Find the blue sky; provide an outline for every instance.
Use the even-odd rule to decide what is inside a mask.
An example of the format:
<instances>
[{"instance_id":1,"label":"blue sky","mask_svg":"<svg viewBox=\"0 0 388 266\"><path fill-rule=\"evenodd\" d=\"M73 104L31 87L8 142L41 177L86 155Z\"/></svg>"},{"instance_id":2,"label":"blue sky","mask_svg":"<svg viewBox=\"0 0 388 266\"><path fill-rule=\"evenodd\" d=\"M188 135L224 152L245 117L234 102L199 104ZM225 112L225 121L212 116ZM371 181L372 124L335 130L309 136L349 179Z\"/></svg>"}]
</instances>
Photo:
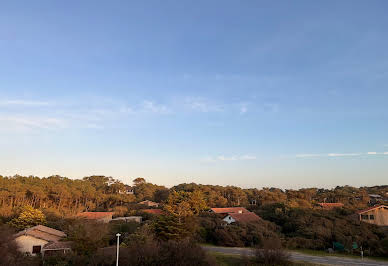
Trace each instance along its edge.
<instances>
[{"instance_id":1,"label":"blue sky","mask_svg":"<svg viewBox=\"0 0 388 266\"><path fill-rule=\"evenodd\" d=\"M286 1L279 2L234 1L7 1L0 10L0 175L18 174L46 176L54 174L77 178L94 174L109 175L128 183L139 175L152 182L169 186L183 182L260 187L298 188L303 187L330 187L347 184L356 186L387 184L388 162L388 21L386 1Z\"/></svg>"}]
</instances>

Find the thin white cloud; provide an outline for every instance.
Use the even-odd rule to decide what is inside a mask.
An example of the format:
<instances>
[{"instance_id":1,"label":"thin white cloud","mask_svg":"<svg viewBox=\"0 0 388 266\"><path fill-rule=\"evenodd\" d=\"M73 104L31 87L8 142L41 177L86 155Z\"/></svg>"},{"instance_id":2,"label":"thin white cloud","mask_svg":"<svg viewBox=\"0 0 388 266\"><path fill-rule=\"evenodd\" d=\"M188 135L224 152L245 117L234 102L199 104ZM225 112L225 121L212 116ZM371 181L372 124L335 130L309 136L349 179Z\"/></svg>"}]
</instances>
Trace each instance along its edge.
<instances>
[{"instance_id":1,"label":"thin white cloud","mask_svg":"<svg viewBox=\"0 0 388 266\"><path fill-rule=\"evenodd\" d=\"M219 112L223 111L224 108L219 104L213 103L207 100L200 98L187 98L185 101L184 105L190 109L194 111L203 112L203 113L214 112Z\"/></svg>"},{"instance_id":2,"label":"thin white cloud","mask_svg":"<svg viewBox=\"0 0 388 266\"><path fill-rule=\"evenodd\" d=\"M319 157L350 157L359 156L378 155L383 155L381 154L387 155L388 153L388 152L367 152L365 153L337 153L319 154L296 154L295 157L300 158Z\"/></svg>"},{"instance_id":3,"label":"thin white cloud","mask_svg":"<svg viewBox=\"0 0 388 266\"><path fill-rule=\"evenodd\" d=\"M359 156L362 154L360 153L331 153L327 155L330 157L340 157L355 156Z\"/></svg>"},{"instance_id":4,"label":"thin white cloud","mask_svg":"<svg viewBox=\"0 0 388 266\"><path fill-rule=\"evenodd\" d=\"M252 155L230 156L219 155L219 156L214 157L208 156L203 159L203 161L208 162L226 161L241 161L252 160L256 160L257 158L257 157Z\"/></svg>"},{"instance_id":5,"label":"thin white cloud","mask_svg":"<svg viewBox=\"0 0 388 266\"><path fill-rule=\"evenodd\" d=\"M65 128L66 124L63 120L56 118L50 117L28 116L3 115L4 116L0 116L0 121L3 121L0 124L2 128L7 130L14 129L52 129Z\"/></svg>"},{"instance_id":6,"label":"thin white cloud","mask_svg":"<svg viewBox=\"0 0 388 266\"><path fill-rule=\"evenodd\" d=\"M300 158L316 157L321 157L325 155L323 154L299 154L295 155L295 157Z\"/></svg>"},{"instance_id":7,"label":"thin white cloud","mask_svg":"<svg viewBox=\"0 0 388 266\"><path fill-rule=\"evenodd\" d=\"M23 100L2 100L4 101L0 101L0 105L3 106L27 106L34 107L43 106L47 106L51 104L49 102L41 101Z\"/></svg>"},{"instance_id":8,"label":"thin white cloud","mask_svg":"<svg viewBox=\"0 0 388 266\"><path fill-rule=\"evenodd\" d=\"M169 114L171 113L171 109L164 105L160 105L155 103L152 101L143 101L142 105L140 106L142 107L141 111L149 112L159 114Z\"/></svg>"}]
</instances>

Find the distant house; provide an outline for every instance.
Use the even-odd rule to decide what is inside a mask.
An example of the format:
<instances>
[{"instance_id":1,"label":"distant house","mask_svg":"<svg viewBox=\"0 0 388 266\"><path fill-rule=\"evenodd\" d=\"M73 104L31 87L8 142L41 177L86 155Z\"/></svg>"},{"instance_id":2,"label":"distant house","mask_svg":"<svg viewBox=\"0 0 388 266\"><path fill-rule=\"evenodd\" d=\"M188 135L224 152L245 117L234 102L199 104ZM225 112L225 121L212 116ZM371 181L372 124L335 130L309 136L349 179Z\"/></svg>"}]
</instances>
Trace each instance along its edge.
<instances>
[{"instance_id":1,"label":"distant house","mask_svg":"<svg viewBox=\"0 0 388 266\"><path fill-rule=\"evenodd\" d=\"M144 200L146 201L139 202L139 204L148 206L149 207L159 207L159 203L148 200Z\"/></svg>"},{"instance_id":2,"label":"distant house","mask_svg":"<svg viewBox=\"0 0 388 266\"><path fill-rule=\"evenodd\" d=\"M342 208L345 205L342 203L318 203L319 206L324 209Z\"/></svg>"},{"instance_id":3,"label":"distant house","mask_svg":"<svg viewBox=\"0 0 388 266\"><path fill-rule=\"evenodd\" d=\"M261 219L259 216L252 212L247 212L245 213L231 213L226 216L223 220L229 224L237 222L243 223L259 221Z\"/></svg>"},{"instance_id":4,"label":"distant house","mask_svg":"<svg viewBox=\"0 0 388 266\"><path fill-rule=\"evenodd\" d=\"M383 201L383 197L381 195L375 194L370 194L368 195L370 199L369 200L369 204L374 205L377 203L379 203Z\"/></svg>"},{"instance_id":5,"label":"distant house","mask_svg":"<svg viewBox=\"0 0 388 266\"><path fill-rule=\"evenodd\" d=\"M119 217L112 219L112 222L117 221L130 222L132 221L140 223L142 222L142 217L140 216L129 216L127 217Z\"/></svg>"},{"instance_id":6,"label":"distant house","mask_svg":"<svg viewBox=\"0 0 388 266\"><path fill-rule=\"evenodd\" d=\"M91 220L104 223L108 223L112 220L113 212L81 212L83 213L79 213L76 217L88 220Z\"/></svg>"},{"instance_id":7,"label":"distant house","mask_svg":"<svg viewBox=\"0 0 388 266\"><path fill-rule=\"evenodd\" d=\"M142 209L144 210L140 210L146 213L152 214L155 215L162 215L163 213L164 212L160 209Z\"/></svg>"},{"instance_id":8,"label":"distant house","mask_svg":"<svg viewBox=\"0 0 388 266\"><path fill-rule=\"evenodd\" d=\"M210 211L211 212L219 214L223 214L238 213L248 213L249 211L243 207L230 207L226 208L211 208Z\"/></svg>"},{"instance_id":9,"label":"distant house","mask_svg":"<svg viewBox=\"0 0 388 266\"><path fill-rule=\"evenodd\" d=\"M130 195L134 194L134 190L133 188L129 186L125 186L125 188L118 191L119 194L125 194Z\"/></svg>"},{"instance_id":10,"label":"distant house","mask_svg":"<svg viewBox=\"0 0 388 266\"><path fill-rule=\"evenodd\" d=\"M381 226L388 226L388 206L382 205L378 205L358 212L359 218L360 221Z\"/></svg>"},{"instance_id":11,"label":"distant house","mask_svg":"<svg viewBox=\"0 0 388 266\"><path fill-rule=\"evenodd\" d=\"M42 225L39 225L26 229L14 235L16 243L20 252L24 253L28 253L32 255L39 254L43 252L45 247L54 243L60 243L59 241L67 235L64 232L51 228Z\"/></svg>"}]
</instances>

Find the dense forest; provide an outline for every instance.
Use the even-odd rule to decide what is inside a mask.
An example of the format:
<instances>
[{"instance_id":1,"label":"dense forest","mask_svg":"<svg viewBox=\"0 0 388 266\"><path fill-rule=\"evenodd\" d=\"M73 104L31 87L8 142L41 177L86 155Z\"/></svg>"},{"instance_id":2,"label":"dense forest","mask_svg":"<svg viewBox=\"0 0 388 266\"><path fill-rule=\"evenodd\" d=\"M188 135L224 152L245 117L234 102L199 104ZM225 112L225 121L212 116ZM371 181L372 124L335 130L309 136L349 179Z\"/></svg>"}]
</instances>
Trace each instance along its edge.
<instances>
[{"instance_id":1,"label":"dense forest","mask_svg":"<svg viewBox=\"0 0 388 266\"><path fill-rule=\"evenodd\" d=\"M388 186L365 187L357 188L347 186L328 189L307 188L296 190L282 190L277 188L245 189L233 186L221 186L190 184L180 184L169 189L165 187L149 183L142 178L136 178L134 183L131 187L111 177L99 176L86 177L81 180L58 176L43 178L32 176L25 177L16 175L12 177L6 177L0 176L0 216L5 217L12 216L15 209L21 206L27 205L55 213L62 216L70 216L82 211L113 210L118 207L126 206L146 199L161 202L165 201L172 191L200 192L208 207L247 206L261 206L273 203L281 203L291 208L312 208L319 202L343 202L347 208L360 209L367 207L370 201L369 194L388 195ZM133 189L134 194L119 193L129 188Z\"/></svg>"},{"instance_id":2,"label":"dense forest","mask_svg":"<svg viewBox=\"0 0 388 266\"><path fill-rule=\"evenodd\" d=\"M388 186L363 187L359 188L346 186L329 189L307 188L296 190L284 190L276 188L246 189L233 186L221 186L192 184L182 184L169 188L149 183L143 178L136 178L130 186L110 177L100 176L89 176L80 180L57 176L51 176L46 178L17 176L9 177L0 176L0 224L19 230L34 224L43 224L67 232L69 240L79 243L73 249L83 256L90 256L100 249L115 243L115 233L122 233L123 246L130 248L146 242L152 246L156 239L159 247L150 247L150 250L172 249L175 244L168 241L191 241L225 246L260 247L270 240L277 240L285 247L291 249L305 249L326 250L333 247L333 243L340 243L346 252L352 253L360 251L353 248L355 243L365 249L365 255L388 256L388 228L358 222L356 211L374 204L371 194L383 195L383 200L388 194ZM73 217L81 211L113 211L115 216L142 215L145 222L140 225L135 223L86 226L82 225ZM238 223L226 226L222 222L222 217L207 211L212 207L232 207L241 205L263 218L256 223ZM150 208L138 203L144 200L150 200L160 203L165 215L153 215L142 213L141 208ZM345 207L328 210L321 209L317 203L341 202ZM188 250L192 242L187 242ZM20 217L33 217L28 219Z\"/></svg>"}]
</instances>

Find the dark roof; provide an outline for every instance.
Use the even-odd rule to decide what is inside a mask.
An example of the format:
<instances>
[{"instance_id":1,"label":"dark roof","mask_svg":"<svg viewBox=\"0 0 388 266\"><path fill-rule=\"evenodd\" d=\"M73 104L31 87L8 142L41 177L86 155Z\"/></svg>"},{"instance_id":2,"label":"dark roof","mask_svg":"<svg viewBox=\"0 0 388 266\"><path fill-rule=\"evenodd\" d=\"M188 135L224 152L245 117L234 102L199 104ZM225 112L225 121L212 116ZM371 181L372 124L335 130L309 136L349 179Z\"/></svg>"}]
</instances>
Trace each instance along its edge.
<instances>
[{"instance_id":1,"label":"dark roof","mask_svg":"<svg viewBox=\"0 0 388 266\"><path fill-rule=\"evenodd\" d=\"M229 216L230 216L238 222L250 222L259 221L261 218L259 216L252 212L249 212L245 213L230 213Z\"/></svg>"},{"instance_id":2,"label":"dark roof","mask_svg":"<svg viewBox=\"0 0 388 266\"><path fill-rule=\"evenodd\" d=\"M388 206L382 205L377 205L372 207L356 212L359 214L361 214L375 209L383 207L383 208L387 208L388 210Z\"/></svg>"},{"instance_id":3,"label":"dark roof","mask_svg":"<svg viewBox=\"0 0 388 266\"><path fill-rule=\"evenodd\" d=\"M73 242L71 241L64 241L60 242L54 242L46 244L43 248L43 250L56 250L71 249L73 244Z\"/></svg>"},{"instance_id":4,"label":"dark roof","mask_svg":"<svg viewBox=\"0 0 388 266\"><path fill-rule=\"evenodd\" d=\"M18 236L26 235L34 237L48 241L57 241L61 238L66 237L66 235L64 232L51 228L42 225L38 225L33 227L32 227L19 232L14 236L16 237L20 237Z\"/></svg>"},{"instance_id":5,"label":"dark roof","mask_svg":"<svg viewBox=\"0 0 388 266\"><path fill-rule=\"evenodd\" d=\"M211 212L212 211L215 213L223 214L230 213L238 213L240 212L245 213L250 212L243 207L229 207L227 208L211 208Z\"/></svg>"},{"instance_id":6,"label":"dark roof","mask_svg":"<svg viewBox=\"0 0 388 266\"><path fill-rule=\"evenodd\" d=\"M76 217L83 218L92 220L96 220L101 219L106 217L111 216L115 213L111 212L83 212L76 215L78 216Z\"/></svg>"}]
</instances>

